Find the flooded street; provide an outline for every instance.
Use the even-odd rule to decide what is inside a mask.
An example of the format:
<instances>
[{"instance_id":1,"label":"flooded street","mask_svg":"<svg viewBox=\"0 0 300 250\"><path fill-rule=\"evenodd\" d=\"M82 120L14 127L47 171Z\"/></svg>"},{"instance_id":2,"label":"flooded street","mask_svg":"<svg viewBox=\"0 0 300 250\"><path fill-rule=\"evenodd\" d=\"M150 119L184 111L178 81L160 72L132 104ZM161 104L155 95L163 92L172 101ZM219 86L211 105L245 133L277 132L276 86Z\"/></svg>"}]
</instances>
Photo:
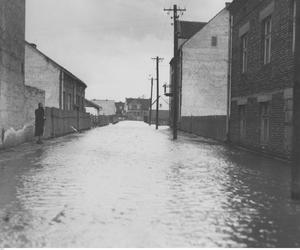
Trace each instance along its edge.
<instances>
[{"instance_id":1,"label":"flooded street","mask_svg":"<svg viewBox=\"0 0 300 250\"><path fill-rule=\"evenodd\" d=\"M182 134L177 142L171 141L171 131L167 128L162 128L158 131L143 123L125 122L116 125L97 129L45 142L42 146L26 144L13 150L0 152L0 247L300 247L300 205L290 200L290 170L287 163L268 159L226 147L205 139Z\"/></svg>"}]
</instances>

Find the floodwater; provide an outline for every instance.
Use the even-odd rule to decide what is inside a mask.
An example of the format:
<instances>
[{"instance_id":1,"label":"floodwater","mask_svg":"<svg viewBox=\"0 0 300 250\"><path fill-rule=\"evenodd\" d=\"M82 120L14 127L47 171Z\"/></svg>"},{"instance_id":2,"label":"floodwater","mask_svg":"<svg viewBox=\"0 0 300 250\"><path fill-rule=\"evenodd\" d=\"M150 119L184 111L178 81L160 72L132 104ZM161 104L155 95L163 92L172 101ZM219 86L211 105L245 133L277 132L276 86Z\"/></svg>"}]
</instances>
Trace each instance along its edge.
<instances>
[{"instance_id":1,"label":"floodwater","mask_svg":"<svg viewBox=\"0 0 300 250\"><path fill-rule=\"evenodd\" d=\"M171 131L167 128L162 128L158 131L143 123L123 122L118 125L95 129L87 132L45 142L43 146L28 144L0 153L0 247L300 247L300 204L290 201L290 166L286 163L268 159L227 147L205 139L182 134L177 142L171 141Z\"/></svg>"}]
</instances>

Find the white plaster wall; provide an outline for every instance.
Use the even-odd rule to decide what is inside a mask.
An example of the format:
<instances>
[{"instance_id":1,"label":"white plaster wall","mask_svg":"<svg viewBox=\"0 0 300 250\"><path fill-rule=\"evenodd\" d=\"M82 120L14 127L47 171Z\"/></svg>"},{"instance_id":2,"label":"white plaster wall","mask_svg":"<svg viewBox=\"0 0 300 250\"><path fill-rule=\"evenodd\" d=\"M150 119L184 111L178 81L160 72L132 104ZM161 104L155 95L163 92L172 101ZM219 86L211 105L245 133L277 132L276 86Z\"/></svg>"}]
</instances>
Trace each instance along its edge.
<instances>
[{"instance_id":1,"label":"white plaster wall","mask_svg":"<svg viewBox=\"0 0 300 250\"><path fill-rule=\"evenodd\" d=\"M229 13L225 8L200 31L184 44L182 50L182 101L181 116L201 116L226 115L227 111L227 86L228 64L228 50L229 28ZM217 36L218 40L218 47L211 47L211 40L212 36Z\"/></svg>"},{"instance_id":2,"label":"white plaster wall","mask_svg":"<svg viewBox=\"0 0 300 250\"><path fill-rule=\"evenodd\" d=\"M48 60L32 47L26 43L25 50L25 84L29 86L35 87L45 91L45 106L59 108L60 88L60 69Z\"/></svg>"},{"instance_id":3,"label":"white plaster wall","mask_svg":"<svg viewBox=\"0 0 300 250\"><path fill-rule=\"evenodd\" d=\"M100 111L100 115L114 115L116 114L116 110L115 101L111 100L91 100L95 103L101 107L103 109Z\"/></svg>"}]
</instances>

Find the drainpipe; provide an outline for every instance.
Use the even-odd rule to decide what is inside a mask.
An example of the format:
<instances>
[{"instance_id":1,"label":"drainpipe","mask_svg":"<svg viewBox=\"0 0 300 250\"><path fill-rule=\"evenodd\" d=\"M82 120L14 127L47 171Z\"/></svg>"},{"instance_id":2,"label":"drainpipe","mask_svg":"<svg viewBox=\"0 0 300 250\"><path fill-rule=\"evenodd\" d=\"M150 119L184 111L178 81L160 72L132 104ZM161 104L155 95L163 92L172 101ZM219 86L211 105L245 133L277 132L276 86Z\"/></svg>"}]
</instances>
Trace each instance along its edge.
<instances>
[{"instance_id":1,"label":"drainpipe","mask_svg":"<svg viewBox=\"0 0 300 250\"><path fill-rule=\"evenodd\" d=\"M230 142L230 128L231 108L231 99L232 79L232 54L233 46L232 42L233 36L233 17L230 13L229 15L229 39L228 43L229 47L228 52L229 50L228 59L228 75L227 94L227 109L226 128L226 141L229 142Z\"/></svg>"},{"instance_id":2,"label":"drainpipe","mask_svg":"<svg viewBox=\"0 0 300 250\"><path fill-rule=\"evenodd\" d=\"M295 45L294 66L295 64L294 73L294 82L293 101L294 105L293 106L293 139L292 162L292 187L291 194L293 199L300 200L300 97L300 39L300 5L296 4L296 0L295 0L294 5L296 10L295 15L296 13L295 34L296 38L295 41Z\"/></svg>"},{"instance_id":3,"label":"drainpipe","mask_svg":"<svg viewBox=\"0 0 300 250\"><path fill-rule=\"evenodd\" d=\"M4 144L5 134L5 130L4 127L1 131L1 140L2 144Z\"/></svg>"},{"instance_id":4,"label":"drainpipe","mask_svg":"<svg viewBox=\"0 0 300 250\"><path fill-rule=\"evenodd\" d=\"M63 109L63 73L61 69L59 77L59 105L60 109Z\"/></svg>"}]
</instances>

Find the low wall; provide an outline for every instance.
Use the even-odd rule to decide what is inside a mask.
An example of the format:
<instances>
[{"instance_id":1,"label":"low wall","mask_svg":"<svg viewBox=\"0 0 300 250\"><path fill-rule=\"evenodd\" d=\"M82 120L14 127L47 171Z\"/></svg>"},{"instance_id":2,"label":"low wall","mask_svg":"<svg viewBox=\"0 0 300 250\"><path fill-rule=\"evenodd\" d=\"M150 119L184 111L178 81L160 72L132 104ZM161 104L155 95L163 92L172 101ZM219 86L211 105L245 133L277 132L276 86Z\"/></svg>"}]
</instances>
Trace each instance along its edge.
<instances>
[{"instance_id":1,"label":"low wall","mask_svg":"<svg viewBox=\"0 0 300 250\"><path fill-rule=\"evenodd\" d=\"M44 138L50 138L57 137L76 132L76 130L80 131L82 130L86 130L90 129L92 125L91 118L89 114L76 111L72 111L60 110L56 108L50 108L46 107L45 110L46 121L45 126Z\"/></svg>"},{"instance_id":2,"label":"low wall","mask_svg":"<svg viewBox=\"0 0 300 250\"><path fill-rule=\"evenodd\" d=\"M9 148L20 144L29 141L33 140L34 136L35 116L35 111L38 107L39 103L45 104L45 91L29 86L25 86L24 100L23 113L24 121L22 126L17 128L7 127L1 128L0 135L0 148Z\"/></svg>"},{"instance_id":3,"label":"low wall","mask_svg":"<svg viewBox=\"0 0 300 250\"><path fill-rule=\"evenodd\" d=\"M91 119L91 123L92 127L101 127L106 126L110 124L110 117L108 116L102 116L104 115L98 116L93 116L92 114Z\"/></svg>"},{"instance_id":4,"label":"low wall","mask_svg":"<svg viewBox=\"0 0 300 250\"><path fill-rule=\"evenodd\" d=\"M226 116L208 116L204 117L181 117L181 120L179 125L179 129L185 132L191 133L197 135L218 140L225 141L226 139Z\"/></svg>"},{"instance_id":5,"label":"low wall","mask_svg":"<svg viewBox=\"0 0 300 250\"><path fill-rule=\"evenodd\" d=\"M159 125L164 126L170 125L170 114L169 110L159 110L158 115L159 113ZM156 110L152 110L152 115L151 113L152 119L151 124L155 124L156 122ZM146 117L145 115L145 119L144 121L148 123L149 123L149 113Z\"/></svg>"}]
</instances>

